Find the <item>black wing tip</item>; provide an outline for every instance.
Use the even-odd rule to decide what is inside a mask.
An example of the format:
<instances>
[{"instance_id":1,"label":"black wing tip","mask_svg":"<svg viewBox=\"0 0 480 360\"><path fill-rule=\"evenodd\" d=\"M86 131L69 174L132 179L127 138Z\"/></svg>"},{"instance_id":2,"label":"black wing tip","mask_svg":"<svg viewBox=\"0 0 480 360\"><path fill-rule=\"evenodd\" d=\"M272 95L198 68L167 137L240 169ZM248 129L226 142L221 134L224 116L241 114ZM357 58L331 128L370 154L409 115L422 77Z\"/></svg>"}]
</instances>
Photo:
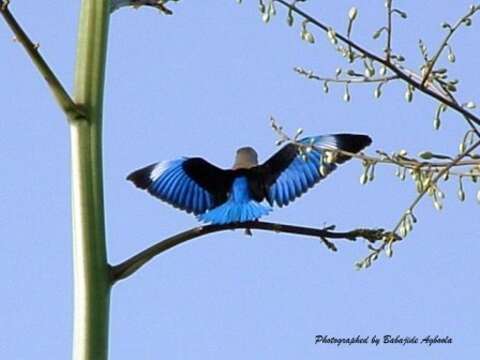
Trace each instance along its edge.
<instances>
[{"instance_id":1,"label":"black wing tip","mask_svg":"<svg viewBox=\"0 0 480 360\"><path fill-rule=\"evenodd\" d=\"M135 186L141 189L147 189L150 185L152 182L150 175L156 164L153 164L146 167L137 170L129 174L126 178L128 180L134 183Z\"/></svg>"},{"instance_id":2,"label":"black wing tip","mask_svg":"<svg viewBox=\"0 0 480 360\"><path fill-rule=\"evenodd\" d=\"M361 134L357 135L356 135L359 139L359 140L363 145L362 144L362 149L371 145L373 141L371 137L367 135Z\"/></svg>"},{"instance_id":3,"label":"black wing tip","mask_svg":"<svg viewBox=\"0 0 480 360\"><path fill-rule=\"evenodd\" d=\"M338 134L334 136L337 138L338 144L339 149L353 153L357 153L372 144L372 140L369 135L359 134Z\"/></svg>"},{"instance_id":4,"label":"black wing tip","mask_svg":"<svg viewBox=\"0 0 480 360\"><path fill-rule=\"evenodd\" d=\"M339 150L348 151L346 152L357 154L372 143L372 139L368 135L360 134L337 134L333 136L335 136L337 141L337 146ZM351 159L351 157L347 155L342 154L337 156L336 162L340 164Z\"/></svg>"}]
</instances>

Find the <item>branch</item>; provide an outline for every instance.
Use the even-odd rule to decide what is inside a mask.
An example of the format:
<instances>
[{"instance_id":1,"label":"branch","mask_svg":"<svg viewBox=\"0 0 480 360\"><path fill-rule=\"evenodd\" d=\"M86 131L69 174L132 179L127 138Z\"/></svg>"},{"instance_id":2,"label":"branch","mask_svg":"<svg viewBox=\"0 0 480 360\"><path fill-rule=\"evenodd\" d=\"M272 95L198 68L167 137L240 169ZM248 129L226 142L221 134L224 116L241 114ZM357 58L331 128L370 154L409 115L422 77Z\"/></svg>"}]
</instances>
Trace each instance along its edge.
<instances>
[{"instance_id":1,"label":"branch","mask_svg":"<svg viewBox=\"0 0 480 360\"><path fill-rule=\"evenodd\" d=\"M386 56L386 61L391 64L392 46L391 48L392 36L392 4L393 0L387 0L386 4L387 12L387 35Z\"/></svg>"},{"instance_id":2,"label":"branch","mask_svg":"<svg viewBox=\"0 0 480 360\"><path fill-rule=\"evenodd\" d=\"M480 7L473 6L470 10L468 14L459 19L456 24L452 27L446 23L442 26L448 29L448 32L434 56L431 60L427 62L427 68L421 84L423 87L427 83L436 63L444 50L448 45L449 40L450 40L454 33L458 30L460 26L470 20L471 22L470 17L480 10Z\"/></svg>"},{"instance_id":3,"label":"branch","mask_svg":"<svg viewBox=\"0 0 480 360\"><path fill-rule=\"evenodd\" d=\"M299 67L295 67L294 71L300 75L305 76L306 78L315 80L322 81L329 83L341 83L354 84L377 83L382 82L384 83L395 80L399 79L399 77L395 75L373 78L369 78L364 76L360 74L356 74L350 75L355 77L344 78L334 77L322 77L315 74L311 70L307 70L303 68Z\"/></svg>"},{"instance_id":4,"label":"branch","mask_svg":"<svg viewBox=\"0 0 480 360\"><path fill-rule=\"evenodd\" d=\"M338 154L342 154L362 161L365 168L365 174L373 165L382 164L396 166L405 169L419 171L425 169L433 173L437 173L446 168L450 175L454 175L462 177L476 177L480 176L479 171L471 172L450 172L451 167L463 167L470 166L472 169L480 166L480 159L472 154L466 154L465 157L470 156L471 160L456 161L452 163L453 159L448 156L427 152L423 152L420 156L427 156L432 159L448 159L448 161L420 161L414 158L408 157L403 151L389 155L382 151L377 151L378 157L369 156L363 153L354 153L339 149L323 149L321 147L317 150L324 151L328 151L333 155ZM305 145L298 141L298 137L303 133L303 129L299 129L294 137L290 136L284 131L282 126L278 124L274 117L271 117L271 126L273 130L278 136L277 146L287 142L295 143L302 149L307 152L310 145Z\"/></svg>"},{"instance_id":5,"label":"branch","mask_svg":"<svg viewBox=\"0 0 480 360\"><path fill-rule=\"evenodd\" d=\"M411 222L416 222L416 219L413 214L414 209L419 203L423 197L431 191L435 199L438 192L437 183L449 170L472 152L478 147L480 146L480 140L473 144L463 152L458 155L450 164L439 172L422 190L407 209L391 232L386 232L387 237L380 247L376 248L370 245L369 246L371 253L363 259L357 262L357 268L365 268L370 266L372 262L376 260L381 252L385 250L388 257L392 257L392 246L394 242L405 237L408 231L411 231L412 226ZM396 235L392 237L387 236L392 234Z\"/></svg>"},{"instance_id":6,"label":"branch","mask_svg":"<svg viewBox=\"0 0 480 360\"><path fill-rule=\"evenodd\" d=\"M86 118L83 112L74 102L63 86L38 51L38 44L34 44L16 20L8 8L9 0L5 0L1 2L0 8L0 12L8 25L15 35L15 39L22 44L38 70L43 76L60 106L67 117L72 121Z\"/></svg>"},{"instance_id":7,"label":"branch","mask_svg":"<svg viewBox=\"0 0 480 360\"><path fill-rule=\"evenodd\" d=\"M359 45L355 42L340 34L336 33L335 34L336 39L340 40L366 57L381 64L389 69L401 79L420 91L441 102L460 113L473 122L478 125L480 125L480 118L457 103L446 97L432 90L428 84L422 84L423 78L418 81L414 80L411 75L406 73L393 63L367 50ZM305 19L310 23L318 27L327 33L331 31L330 27L319 21L294 5L290 4L285 0L274 0Z\"/></svg>"},{"instance_id":8,"label":"branch","mask_svg":"<svg viewBox=\"0 0 480 360\"><path fill-rule=\"evenodd\" d=\"M208 234L227 230L242 229L250 230L253 229L302 235L320 238L323 243L332 251L337 251L336 246L327 239L344 239L353 241L359 238L363 238L372 243L376 241L381 240L388 234L382 229L357 229L346 232L333 232L334 226L321 229L281 224L256 221L252 222L236 223L220 225L211 225L199 226L175 235L161 241L119 264L111 267L113 283L126 278L133 274L140 268L153 258L161 253L185 242Z\"/></svg>"},{"instance_id":9,"label":"branch","mask_svg":"<svg viewBox=\"0 0 480 360\"><path fill-rule=\"evenodd\" d=\"M412 213L414 209L418 204L423 197L427 194L430 188L434 188L439 180L453 167L457 165L463 159L476 149L476 148L480 146L480 140L476 142L450 162L447 166L437 173L436 175L430 182L418 195L414 200L405 213ZM397 232L401 225L401 220L391 232Z\"/></svg>"}]
</instances>

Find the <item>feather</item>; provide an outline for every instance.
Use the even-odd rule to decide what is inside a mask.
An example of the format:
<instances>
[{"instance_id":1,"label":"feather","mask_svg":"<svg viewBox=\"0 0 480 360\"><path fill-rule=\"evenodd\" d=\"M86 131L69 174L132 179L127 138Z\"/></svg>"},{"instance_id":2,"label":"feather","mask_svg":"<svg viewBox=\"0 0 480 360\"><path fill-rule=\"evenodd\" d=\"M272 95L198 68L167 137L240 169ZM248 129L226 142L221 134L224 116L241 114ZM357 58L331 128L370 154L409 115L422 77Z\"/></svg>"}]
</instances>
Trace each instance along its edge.
<instances>
[{"instance_id":1,"label":"feather","mask_svg":"<svg viewBox=\"0 0 480 360\"><path fill-rule=\"evenodd\" d=\"M371 138L365 135L343 134L334 134L332 135L327 135L304 138L298 142L305 146L311 146L311 150L307 152L301 150L299 145L292 143L288 144L281 149L263 164L257 167L256 172L258 177L262 179L266 192L265 197L272 206L274 202L281 207L287 205L294 200L306 192L327 175L336 169L337 165L347 161L351 157L341 154L337 154L333 163L324 163L324 158L327 151L341 150L353 153L357 153L367 146L371 144ZM323 172L319 171L322 166Z\"/></svg>"},{"instance_id":2,"label":"feather","mask_svg":"<svg viewBox=\"0 0 480 360\"><path fill-rule=\"evenodd\" d=\"M232 186L232 191L227 201L221 205L214 208L198 216L198 219L204 222L215 224L222 224L240 222L254 221L267 214L272 210L268 205L259 203L252 199L248 185L248 181L246 177L241 176L234 179Z\"/></svg>"},{"instance_id":3,"label":"feather","mask_svg":"<svg viewBox=\"0 0 480 360\"><path fill-rule=\"evenodd\" d=\"M201 158L184 158L152 164L131 173L127 178L140 188L146 190L154 196L178 208L195 214L202 221L215 224L222 224L257 220L271 211L274 203L281 207L287 205L306 192L335 169L340 164L351 158L347 155L337 154L332 162L326 163L324 159L328 151L341 150L356 154L370 144L372 139L365 135L343 134L334 134L304 138L296 143L288 143L261 165L235 168L236 169L221 169ZM308 152L303 151L305 146L311 147Z\"/></svg>"},{"instance_id":4,"label":"feather","mask_svg":"<svg viewBox=\"0 0 480 360\"><path fill-rule=\"evenodd\" d=\"M228 171L219 169L203 160L199 162L197 158L193 158L197 166L192 169L188 165L191 159L187 158L182 158L172 161L166 161L150 165L135 171L128 175L127 179L133 182L138 187L146 190L154 196L180 209L188 212L192 212L196 215L206 211L214 206L214 198L226 197L226 194L219 194L219 189L212 192L207 188L201 185L196 179L196 175L200 172L202 168L201 164L204 164L208 172L212 173L211 167L217 169L219 178L222 172L228 173ZM230 175L225 175L228 181ZM200 175L201 181L205 179ZM186 172L185 167L189 168Z\"/></svg>"}]
</instances>

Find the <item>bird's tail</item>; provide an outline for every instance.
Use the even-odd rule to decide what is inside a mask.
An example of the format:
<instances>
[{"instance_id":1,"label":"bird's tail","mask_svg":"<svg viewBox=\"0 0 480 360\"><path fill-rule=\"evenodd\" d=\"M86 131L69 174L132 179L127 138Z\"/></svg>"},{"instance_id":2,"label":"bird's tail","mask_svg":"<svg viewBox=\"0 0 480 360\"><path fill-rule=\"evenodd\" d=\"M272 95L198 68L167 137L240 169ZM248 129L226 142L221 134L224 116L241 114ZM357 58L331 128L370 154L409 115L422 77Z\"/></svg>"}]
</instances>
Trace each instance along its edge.
<instances>
[{"instance_id":1,"label":"bird's tail","mask_svg":"<svg viewBox=\"0 0 480 360\"><path fill-rule=\"evenodd\" d=\"M272 210L269 206L259 203L253 200L242 202L237 202L232 198L223 204L205 213L198 216L199 220L207 223L218 224L225 224L230 223L254 221L267 214Z\"/></svg>"}]
</instances>

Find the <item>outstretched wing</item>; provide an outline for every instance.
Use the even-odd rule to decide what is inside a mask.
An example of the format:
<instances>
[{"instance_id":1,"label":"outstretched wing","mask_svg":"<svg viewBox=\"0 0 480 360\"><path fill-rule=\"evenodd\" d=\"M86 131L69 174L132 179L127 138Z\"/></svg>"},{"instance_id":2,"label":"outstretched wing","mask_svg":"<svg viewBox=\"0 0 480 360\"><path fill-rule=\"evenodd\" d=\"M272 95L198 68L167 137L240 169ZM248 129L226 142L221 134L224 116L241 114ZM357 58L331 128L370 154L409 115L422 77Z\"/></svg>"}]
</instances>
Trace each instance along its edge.
<instances>
[{"instance_id":1,"label":"outstretched wing","mask_svg":"<svg viewBox=\"0 0 480 360\"><path fill-rule=\"evenodd\" d=\"M341 150L356 154L371 143L371 138L365 135L343 134L328 135L304 138L300 141L302 145L306 145L307 151L300 151L301 145L290 143L285 146L258 168L261 175L267 201L271 204L275 203L281 207L299 197L331 172L336 169L337 165L347 161L350 157L342 154L329 152L334 156L330 161L326 161L328 150Z\"/></svg>"},{"instance_id":2,"label":"outstretched wing","mask_svg":"<svg viewBox=\"0 0 480 360\"><path fill-rule=\"evenodd\" d=\"M176 207L189 213L200 214L220 204L226 200L228 191L231 185L232 180L231 171L221 169L200 158L183 158L175 160L156 163L135 171L128 175L127 179L131 181L138 187L146 190L154 196Z\"/></svg>"}]
</instances>

